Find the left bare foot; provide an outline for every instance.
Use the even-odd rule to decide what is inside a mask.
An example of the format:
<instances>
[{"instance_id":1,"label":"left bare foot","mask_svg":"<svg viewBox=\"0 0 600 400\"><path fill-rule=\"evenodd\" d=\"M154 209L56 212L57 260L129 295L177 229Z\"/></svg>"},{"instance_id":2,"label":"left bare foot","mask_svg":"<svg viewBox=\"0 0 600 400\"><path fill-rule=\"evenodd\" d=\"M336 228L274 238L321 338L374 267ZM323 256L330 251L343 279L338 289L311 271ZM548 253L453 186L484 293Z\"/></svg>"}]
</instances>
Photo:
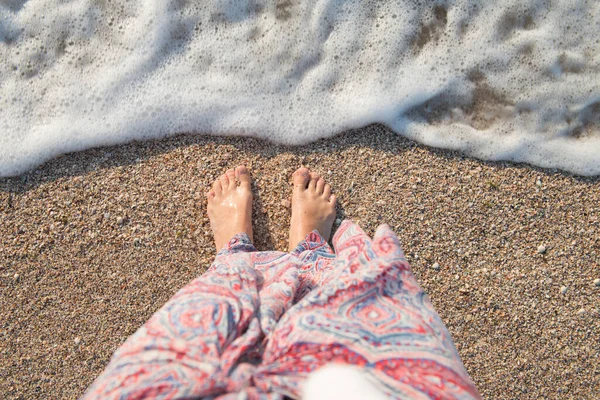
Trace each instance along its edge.
<instances>
[{"instance_id":1,"label":"left bare foot","mask_svg":"<svg viewBox=\"0 0 600 400\"><path fill-rule=\"evenodd\" d=\"M221 250L236 234L245 233L252 239L252 203L251 180L249 172L245 166L239 166L234 169L230 169L223 175L214 182L212 190L207 193L208 205L207 210L211 226L214 236L217 252Z\"/></svg>"}]
</instances>

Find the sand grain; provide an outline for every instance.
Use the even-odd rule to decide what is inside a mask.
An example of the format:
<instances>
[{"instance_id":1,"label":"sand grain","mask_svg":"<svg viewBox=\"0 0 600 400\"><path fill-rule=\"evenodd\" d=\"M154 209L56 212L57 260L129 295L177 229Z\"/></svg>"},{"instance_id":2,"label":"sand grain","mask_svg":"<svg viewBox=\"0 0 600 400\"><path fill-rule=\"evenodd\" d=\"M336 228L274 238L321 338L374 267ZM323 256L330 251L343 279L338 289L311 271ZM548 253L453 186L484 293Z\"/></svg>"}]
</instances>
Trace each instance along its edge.
<instances>
[{"instance_id":1,"label":"sand grain","mask_svg":"<svg viewBox=\"0 0 600 400\"><path fill-rule=\"evenodd\" d=\"M600 390L600 287L593 282L600 277L600 179L582 178L517 164L480 162L446 151L427 149L399 137L378 125L298 148L281 147L251 139L188 136L93 150L57 159L21 177L0 180L0 390L6 399L45 398L77 398L102 370L116 348L180 287L205 270L214 257L204 195L211 182L228 167L245 162L254 176L255 237L258 249L286 249L289 214L290 176L302 164L318 171L330 181L340 201L338 221L345 217L357 220L369 234L383 221L395 228L418 278L450 330L466 366L485 398L593 398Z\"/></svg>"}]
</instances>

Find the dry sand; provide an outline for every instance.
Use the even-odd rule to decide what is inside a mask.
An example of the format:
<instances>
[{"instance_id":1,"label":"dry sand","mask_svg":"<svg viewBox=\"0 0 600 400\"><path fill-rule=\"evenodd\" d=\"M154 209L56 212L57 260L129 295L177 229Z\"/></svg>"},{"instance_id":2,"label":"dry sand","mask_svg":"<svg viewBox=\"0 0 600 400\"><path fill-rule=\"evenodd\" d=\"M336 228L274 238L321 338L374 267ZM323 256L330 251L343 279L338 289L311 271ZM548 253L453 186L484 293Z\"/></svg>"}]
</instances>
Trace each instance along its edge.
<instances>
[{"instance_id":1,"label":"dry sand","mask_svg":"<svg viewBox=\"0 0 600 400\"><path fill-rule=\"evenodd\" d=\"M465 365L484 398L593 398L600 393L600 287L593 282L600 277L600 181L517 164L480 162L452 152L425 148L401 138L380 126L373 126L298 148L281 147L251 139L190 136L98 149L61 157L21 177L0 180L0 392L5 399L77 398L103 369L115 349L179 288L206 269L214 256L203 194L213 180L228 167L245 162L255 179L255 236L258 249L285 249L289 215L290 175L301 164L323 173L339 196L339 216L358 220L369 234L383 221L394 227L418 278L452 334Z\"/></svg>"}]
</instances>

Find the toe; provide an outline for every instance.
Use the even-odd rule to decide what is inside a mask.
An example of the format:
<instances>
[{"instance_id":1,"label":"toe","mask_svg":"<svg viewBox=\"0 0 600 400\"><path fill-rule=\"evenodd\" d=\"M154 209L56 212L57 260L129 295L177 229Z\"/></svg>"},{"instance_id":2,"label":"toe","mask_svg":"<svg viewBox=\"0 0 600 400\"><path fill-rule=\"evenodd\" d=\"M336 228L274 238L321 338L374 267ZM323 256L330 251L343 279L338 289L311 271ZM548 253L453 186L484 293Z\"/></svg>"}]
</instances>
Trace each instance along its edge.
<instances>
[{"instance_id":1,"label":"toe","mask_svg":"<svg viewBox=\"0 0 600 400\"><path fill-rule=\"evenodd\" d=\"M337 198L336 195L332 194L331 196L330 194L329 201L332 206L334 206L336 205Z\"/></svg>"},{"instance_id":2,"label":"toe","mask_svg":"<svg viewBox=\"0 0 600 400\"><path fill-rule=\"evenodd\" d=\"M295 171L293 175L293 181L294 187L302 189L306 189L307 185L309 181L309 170L306 168L302 167Z\"/></svg>"},{"instance_id":3,"label":"toe","mask_svg":"<svg viewBox=\"0 0 600 400\"><path fill-rule=\"evenodd\" d=\"M329 184L325 184L323 191L323 196L327 199L329 199L331 195L331 186Z\"/></svg>"},{"instance_id":4,"label":"toe","mask_svg":"<svg viewBox=\"0 0 600 400\"><path fill-rule=\"evenodd\" d=\"M236 178L240 181L240 186L249 187L250 187L251 181L250 175L248 169L244 166L238 166L235 170L235 174Z\"/></svg>"},{"instance_id":5,"label":"toe","mask_svg":"<svg viewBox=\"0 0 600 400\"><path fill-rule=\"evenodd\" d=\"M215 180L215 181L213 185L213 190L215 194L220 194L222 191L222 185L220 177L219 179Z\"/></svg>"},{"instance_id":6,"label":"toe","mask_svg":"<svg viewBox=\"0 0 600 400\"><path fill-rule=\"evenodd\" d=\"M228 174L224 174L218 179L220 179L223 192L229 188L229 179L227 175Z\"/></svg>"},{"instance_id":7,"label":"toe","mask_svg":"<svg viewBox=\"0 0 600 400\"><path fill-rule=\"evenodd\" d=\"M236 178L234 169L228 169L225 174L228 180L228 187L231 188L236 186Z\"/></svg>"},{"instance_id":8,"label":"toe","mask_svg":"<svg viewBox=\"0 0 600 400\"><path fill-rule=\"evenodd\" d=\"M316 190L317 194L321 195L324 191L325 181L323 178L319 178L316 184Z\"/></svg>"},{"instance_id":9,"label":"toe","mask_svg":"<svg viewBox=\"0 0 600 400\"><path fill-rule=\"evenodd\" d=\"M308 185L309 189L316 190L316 185L320 177L318 173L312 172L310 174L310 180Z\"/></svg>"}]
</instances>

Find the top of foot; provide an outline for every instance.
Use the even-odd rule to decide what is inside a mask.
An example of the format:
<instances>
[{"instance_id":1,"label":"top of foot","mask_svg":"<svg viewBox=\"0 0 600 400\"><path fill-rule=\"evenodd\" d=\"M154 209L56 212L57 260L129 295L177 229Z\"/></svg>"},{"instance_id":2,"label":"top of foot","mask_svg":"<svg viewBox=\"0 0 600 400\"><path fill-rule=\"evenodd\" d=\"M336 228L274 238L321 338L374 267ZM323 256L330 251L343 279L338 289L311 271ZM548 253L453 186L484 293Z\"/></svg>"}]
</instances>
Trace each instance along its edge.
<instances>
[{"instance_id":1,"label":"top of foot","mask_svg":"<svg viewBox=\"0 0 600 400\"><path fill-rule=\"evenodd\" d=\"M331 193L331 188L319 174L310 171L306 168L302 167L297 170L293 175L292 214L290 227L289 244L289 250L291 251L312 231L316 229L325 240L329 239L336 213L336 196Z\"/></svg>"},{"instance_id":2,"label":"top of foot","mask_svg":"<svg viewBox=\"0 0 600 400\"><path fill-rule=\"evenodd\" d=\"M249 172L245 166L239 166L234 169L230 169L214 182L212 189L207 194L207 210L215 241L217 251L223 248L236 234L245 233L252 239L252 203L251 180Z\"/></svg>"}]
</instances>

